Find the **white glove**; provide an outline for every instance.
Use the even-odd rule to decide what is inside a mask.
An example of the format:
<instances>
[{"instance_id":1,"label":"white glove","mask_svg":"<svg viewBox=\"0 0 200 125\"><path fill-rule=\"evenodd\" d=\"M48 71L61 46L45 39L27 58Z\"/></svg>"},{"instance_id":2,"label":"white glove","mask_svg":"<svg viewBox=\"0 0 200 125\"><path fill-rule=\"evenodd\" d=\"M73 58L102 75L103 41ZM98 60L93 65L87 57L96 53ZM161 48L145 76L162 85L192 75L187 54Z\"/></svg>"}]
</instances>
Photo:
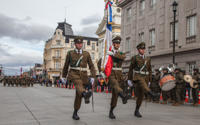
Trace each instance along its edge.
<instances>
[{"instance_id":1,"label":"white glove","mask_svg":"<svg viewBox=\"0 0 200 125\"><path fill-rule=\"evenodd\" d=\"M90 78L90 84L91 82L93 86L94 83L94 78Z\"/></svg>"},{"instance_id":2,"label":"white glove","mask_svg":"<svg viewBox=\"0 0 200 125\"><path fill-rule=\"evenodd\" d=\"M61 79L62 83L66 83L66 78L63 78Z\"/></svg>"},{"instance_id":3,"label":"white glove","mask_svg":"<svg viewBox=\"0 0 200 125\"><path fill-rule=\"evenodd\" d=\"M148 82L148 88L150 86L150 82Z\"/></svg>"},{"instance_id":4,"label":"white glove","mask_svg":"<svg viewBox=\"0 0 200 125\"><path fill-rule=\"evenodd\" d=\"M131 81L133 80L128 80L128 84L130 88L131 87L133 86Z\"/></svg>"},{"instance_id":5,"label":"white glove","mask_svg":"<svg viewBox=\"0 0 200 125\"><path fill-rule=\"evenodd\" d=\"M113 52L109 51L107 51L107 55L109 55L113 56L115 54Z\"/></svg>"},{"instance_id":6,"label":"white glove","mask_svg":"<svg viewBox=\"0 0 200 125\"><path fill-rule=\"evenodd\" d=\"M105 73L104 73L101 71L100 73L103 79L107 78L106 77Z\"/></svg>"}]
</instances>

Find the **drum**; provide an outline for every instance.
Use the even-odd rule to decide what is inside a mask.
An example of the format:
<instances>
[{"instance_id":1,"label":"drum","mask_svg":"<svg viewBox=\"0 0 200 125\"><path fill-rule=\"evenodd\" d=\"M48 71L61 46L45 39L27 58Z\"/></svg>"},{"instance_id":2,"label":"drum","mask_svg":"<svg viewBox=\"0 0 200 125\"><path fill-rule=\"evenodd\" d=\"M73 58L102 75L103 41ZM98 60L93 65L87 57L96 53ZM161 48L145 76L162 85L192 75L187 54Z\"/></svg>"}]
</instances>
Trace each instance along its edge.
<instances>
[{"instance_id":1,"label":"drum","mask_svg":"<svg viewBox=\"0 0 200 125\"><path fill-rule=\"evenodd\" d=\"M159 82L160 86L163 91L168 91L172 89L176 86L175 82L175 78L171 75L166 75L168 76L165 76L162 78L161 79Z\"/></svg>"}]
</instances>

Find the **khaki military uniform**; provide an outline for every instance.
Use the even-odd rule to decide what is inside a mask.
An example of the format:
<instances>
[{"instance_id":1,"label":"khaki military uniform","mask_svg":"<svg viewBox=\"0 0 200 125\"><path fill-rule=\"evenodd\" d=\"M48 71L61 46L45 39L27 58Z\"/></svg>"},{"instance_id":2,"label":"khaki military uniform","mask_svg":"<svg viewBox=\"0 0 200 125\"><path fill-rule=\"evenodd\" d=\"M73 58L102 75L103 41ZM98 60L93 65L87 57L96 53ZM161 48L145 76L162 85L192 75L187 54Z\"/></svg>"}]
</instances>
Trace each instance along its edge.
<instances>
[{"instance_id":1,"label":"khaki military uniform","mask_svg":"<svg viewBox=\"0 0 200 125\"><path fill-rule=\"evenodd\" d=\"M183 84L185 84L184 78L183 74L182 74L179 72L175 74L175 76L176 82L180 82L176 85L175 90L175 95L176 93L175 98L175 103L179 103L181 100L180 98L181 94L182 90L183 92Z\"/></svg>"},{"instance_id":2,"label":"khaki military uniform","mask_svg":"<svg viewBox=\"0 0 200 125\"><path fill-rule=\"evenodd\" d=\"M87 63L89 66L89 68L92 73L92 78L95 78L95 69L89 52L85 51L82 50L82 54L76 52L76 50L72 50L67 53L65 64L63 70L62 78L66 78L68 72L68 76L68 81L73 83L75 85L76 91L76 95L74 104L74 108L75 110L79 110L81 105L82 97L82 93L85 92L85 87L87 83L88 85L87 68ZM83 71L74 69L73 68L85 68L87 69ZM82 56L82 58L79 63L78 61ZM69 67L70 66L69 74L68 71Z\"/></svg>"},{"instance_id":3,"label":"khaki military uniform","mask_svg":"<svg viewBox=\"0 0 200 125\"><path fill-rule=\"evenodd\" d=\"M194 103L196 103L196 105L199 101L199 89L200 85L199 84L197 88L192 88L192 95ZM198 82L196 83L200 83L200 74L196 73L194 74L193 74L192 78Z\"/></svg>"},{"instance_id":4,"label":"khaki military uniform","mask_svg":"<svg viewBox=\"0 0 200 125\"><path fill-rule=\"evenodd\" d=\"M17 77L15 80L16 86L17 88L19 84L19 79L21 78Z\"/></svg>"},{"instance_id":5,"label":"khaki military uniform","mask_svg":"<svg viewBox=\"0 0 200 125\"><path fill-rule=\"evenodd\" d=\"M152 80L152 76L151 61L149 57L144 56L144 60L138 53L138 55L134 55L131 59L131 62L128 75L128 80L131 80L136 83L139 87L138 100L137 98L136 104L139 106L141 106L143 100L144 94L144 93L146 94L150 91L151 91L149 87L148 86L149 81L151 84ZM133 74L133 68L135 71L134 77ZM142 72L144 73L140 73L140 69ZM148 74L145 73L149 72L148 73ZM146 61L146 66L145 64ZM144 67L143 69L141 68Z\"/></svg>"},{"instance_id":6,"label":"khaki military uniform","mask_svg":"<svg viewBox=\"0 0 200 125\"><path fill-rule=\"evenodd\" d=\"M134 96L136 96L132 99L137 100L138 97L139 87L136 83L133 83L133 87L132 87L134 91Z\"/></svg>"},{"instance_id":7,"label":"khaki military uniform","mask_svg":"<svg viewBox=\"0 0 200 125\"><path fill-rule=\"evenodd\" d=\"M111 104L110 102L111 107L116 107L119 94L118 96L119 91L120 92L124 92L123 91L121 87L122 83L123 83L124 79L122 72L122 70L115 70L115 68L121 68L122 66L122 62L125 60L126 56L125 58L125 53L119 52L120 51L116 52L114 56L112 56L113 64L113 69L111 73L111 74L108 79L112 87L112 93ZM99 64L98 67L101 67L101 58L98 63Z\"/></svg>"},{"instance_id":8,"label":"khaki military uniform","mask_svg":"<svg viewBox=\"0 0 200 125\"><path fill-rule=\"evenodd\" d=\"M160 93L160 87L159 82L161 74L159 73L155 74L155 75L152 80L152 91L155 93ZM155 100L155 101L159 101L159 98L158 98L156 99Z\"/></svg>"},{"instance_id":9,"label":"khaki military uniform","mask_svg":"<svg viewBox=\"0 0 200 125\"><path fill-rule=\"evenodd\" d=\"M12 83L12 80L10 76L8 79L8 85L9 87Z\"/></svg>"},{"instance_id":10,"label":"khaki military uniform","mask_svg":"<svg viewBox=\"0 0 200 125\"><path fill-rule=\"evenodd\" d=\"M8 82L8 78L6 77L4 77L3 82L4 80L4 85L5 87Z\"/></svg>"},{"instance_id":11,"label":"khaki military uniform","mask_svg":"<svg viewBox=\"0 0 200 125\"><path fill-rule=\"evenodd\" d=\"M15 83L15 78L13 77L11 78L12 84L13 87Z\"/></svg>"}]
</instances>

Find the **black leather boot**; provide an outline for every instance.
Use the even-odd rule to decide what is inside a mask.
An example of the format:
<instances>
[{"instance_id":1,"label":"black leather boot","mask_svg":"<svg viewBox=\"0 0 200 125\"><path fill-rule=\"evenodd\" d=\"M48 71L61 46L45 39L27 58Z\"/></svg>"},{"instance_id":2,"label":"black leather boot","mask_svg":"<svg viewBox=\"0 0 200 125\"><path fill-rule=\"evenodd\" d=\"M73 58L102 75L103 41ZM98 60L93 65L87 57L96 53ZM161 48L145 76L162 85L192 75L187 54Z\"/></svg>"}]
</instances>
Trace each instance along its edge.
<instances>
[{"instance_id":1,"label":"black leather boot","mask_svg":"<svg viewBox=\"0 0 200 125\"><path fill-rule=\"evenodd\" d=\"M115 119L115 117L113 113L114 107L110 107L109 118L114 119Z\"/></svg>"},{"instance_id":2,"label":"black leather boot","mask_svg":"<svg viewBox=\"0 0 200 125\"><path fill-rule=\"evenodd\" d=\"M154 102L157 98L160 98L160 93L158 93L156 94L151 91L149 91L148 94L150 94L153 99Z\"/></svg>"},{"instance_id":3,"label":"black leather boot","mask_svg":"<svg viewBox=\"0 0 200 125\"><path fill-rule=\"evenodd\" d=\"M134 115L137 117L142 117L142 116L139 112L139 110L140 106L136 105L136 107Z\"/></svg>"},{"instance_id":4,"label":"black leather boot","mask_svg":"<svg viewBox=\"0 0 200 125\"><path fill-rule=\"evenodd\" d=\"M89 98L91 97L92 93L91 91L87 92L88 93L84 92L82 93L82 97L85 99L85 103L88 104L90 102Z\"/></svg>"},{"instance_id":5,"label":"black leather boot","mask_svg":"<svg viewBox=\"0 0 200 125\"><path fill-rule=\"evenodd\" d=\"M123 94L123 92L119 92L119 95L122 99L123 104L126 104L128 99L130 99L132 95L129 93L126 95Z\"/></svg>"},{"instance_id":6,"label":"black leather boot","mask_svg":"<svg viewBox=\"0 0 200 125\"><path fill-rule=\"evenodd\" d=\"M78 115L77 114L78 110L75 109L72 117L74 120L79 120L80 119Z\"/></svg>"}]
</instances>

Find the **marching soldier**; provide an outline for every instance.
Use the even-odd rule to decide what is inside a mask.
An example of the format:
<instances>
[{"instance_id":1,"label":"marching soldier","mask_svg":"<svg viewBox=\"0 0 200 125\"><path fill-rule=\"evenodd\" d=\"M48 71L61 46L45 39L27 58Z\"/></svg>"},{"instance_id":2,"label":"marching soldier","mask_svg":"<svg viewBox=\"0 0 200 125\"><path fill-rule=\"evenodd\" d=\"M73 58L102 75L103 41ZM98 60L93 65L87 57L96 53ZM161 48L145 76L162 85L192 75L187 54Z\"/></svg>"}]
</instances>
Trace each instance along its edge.
<instances>
[{"instance_id":1,"label":"marching soldier","mask_svg":"<svg viewBox=\"0 0 200 125\"><path fill-rule=\"evenodd\" d=\"M12 83L12 80L10 75L9 77L8 80L8 86L9 88Z\"/></svg>"},{"instance_id":2,"label":"marching soldier","mask_svg":"<svg viewBox=\"0 0 200 125\"><path fill-rule=\"evenodd\" d=\"M65 65L64 65L62 77L64 79L61 81L66 81L65 79L67 75L67 73L69 77L68 78L69 82L71 82L75 85L76 91L76 95L74 105L74 112L72 118L76 120L79 120L79 117L77 113L81 106L82 97L83 98L85 99L85 103L87 104L91 101L89 99L93 93L90 91L86 93L85 87L88 83L87 70L87 63L89 66L90 70L92 73L91 83L95 82L94 81L95 75L95 69L89 52L85 51L82 49L83 43L83 39L81 36L77 36L74 40L76 48L77 49L71 50L73 51L68 51L66 58ZM68 73L68 69L70 65L70 69L69 74Z\"/></svg>"},{"instance_id":3,"label":"marching soldier","mask_svg":"<svg viewBox=\"0 0 200 125\"><path fill-rule=\"evenodd\" d=\"M184 80L184 84L181 84L181 89L180 98L181 100L179 104L182 105L184 104L185 98L185 92L186 84ZM181 70L181 73L184 77L185 73L185 70Z\"/></svg>"},{"instance_id":4,"label":"marching soldier","mask_svg":"<svg viewBox=\"0 0 200 125\"><path fill-rule=\"evenodd\" d=\"M184 77L180 72L181 69L180 68L176 68L175 71L176 86L175 89L175 102L171 105L174 106L179 106L180 100L180 96L183 84L185 84Z\"/></svg>"},{"instance_id":5,"label":"marching soldier","mask_svg":"<svg viewBox=\"0 0 200 125\"><path fill-rule=\"evenodd\" d=\"M139 91L138 98L136 102L136 106L135 113L134 113L136 117L141 117L143 116L139 113L139 109L142 103L144 95L150 94L154 101L155 98L159 98L160 94L154 94L150 89L148 86L152 81L152 73L151 64L151 60L150 58L145 56L145 44L146 43L142 42L137 46L138 54L139 55L135 55L131 58L131 62L128 75L128 82L129 86L132 86L132 81L137 83L139 87ZM135 71L134 77L133 74L133 68Z\"/></svg>"},{"instance_id":6,"label":"marching soldier","mask_svg":"<svg viewBox=\"0 0 200 125\"><path fill-rule=\"evenodd\" d=\"M15 81L15 77L13 75L11 78L12 83L12 87L14 87Z\"/></svg>"},{"instance_id":7,"label":"marching soldier","mask_svg":"<svg viewBox=\"0 0 200 125\"><path fill-rule=\"evenodd\" d=\"M110 84L112 85L112 96L110 105L111 105L109 113L109 118L114 119L115 119L115 115L114 115L113 111L117 104L118 97L120 96L122 99L122 103L125 104L127 103L127 100L131 98L131 94L129 93L126 95L124 95L123 91L120 86L124 80L121 67L122 67L122 63L125 59L125 53L120 52L119 49L121 41L121 37L119 36L114 36L112 41L114 49L113 49L111 53L111 51L107 51L107 54L111 56L113 61L113 66L111 74L108 79ZM99 69L100 73L105 80L105 74ZM98 64L101 64L101 59L100 59ZM101 65L98 66L100 69Z\"/></svg>"},{"instance_id":8,"label":"marching soldier","mask_svg":"<svg viewBox=\"0 0 200 125\"><path fill-rule=\"evenodd\" d=\"M19 76L17 76L16 80L15 78L16 87L18 87L19 83Z\"/></svg>"},{"instance_id":9,"label":"marching soldier","mask_svg":"<svg viewBox=\"0 0 200 125\"><path fill-rule=\"evenodd\" d=\"M195 85L193 86L198 85L198 87L196 88L192 88L192 94L193 100L193 104L190 105L193 106L198 106L199 98L199 94L200 80L200 76L199 72L198 74L199 70L198 68L194 68L193 71L194 71L193 74L192 78L197 81L193 83Z\"/></svg>"},{"instance_id":10,"label":"marching soldier","mask_svg":"<svg viewBox=\"0 0 200 125\"><path fill-rule=\"evenodd\" d=\"M26 88L26 76L22 78L22 83L24 88Z\"/></svg>"},{"instance_id":11,"label":"marching soldier","mask_svg":"<svg viewBox=\"0 0 200 125\"><path fill-rule=\"evenodd\" d=\"M159 103L162 104L167 104L168 99L170 98L169 94L171 90L169 91L162 91L163 102ZM168 69L167 68L163 68L163 73L164 73L163 77L169 74L168 71Z\"/></svg>"},{"instance_id":12,"label":"marching soldier","mask_svg":"<svg viewBox=\"0 0 200 125\"><path fill-rule=\"evenodd\" d=\"M3 80L4 82L4 88L8 82L8 79L6 75Z\"/></svg>"},{"instance_id":13,"label":"marching soldier","mask_svg":"<svg viewBox=\"0 0 200 125\"><path fill-rule=\"evenodd\" d=\"M155 69L156 74L155 75L153 78L152 82L152 86L153 90L152 89L153 93L160 93L160 87L159 82L161 74L160 73L158 69ZM158 103L159 102L159 98L161 97L157 98L156 98L154 102L154 103Z\"/></svg>"}]
</instances>

